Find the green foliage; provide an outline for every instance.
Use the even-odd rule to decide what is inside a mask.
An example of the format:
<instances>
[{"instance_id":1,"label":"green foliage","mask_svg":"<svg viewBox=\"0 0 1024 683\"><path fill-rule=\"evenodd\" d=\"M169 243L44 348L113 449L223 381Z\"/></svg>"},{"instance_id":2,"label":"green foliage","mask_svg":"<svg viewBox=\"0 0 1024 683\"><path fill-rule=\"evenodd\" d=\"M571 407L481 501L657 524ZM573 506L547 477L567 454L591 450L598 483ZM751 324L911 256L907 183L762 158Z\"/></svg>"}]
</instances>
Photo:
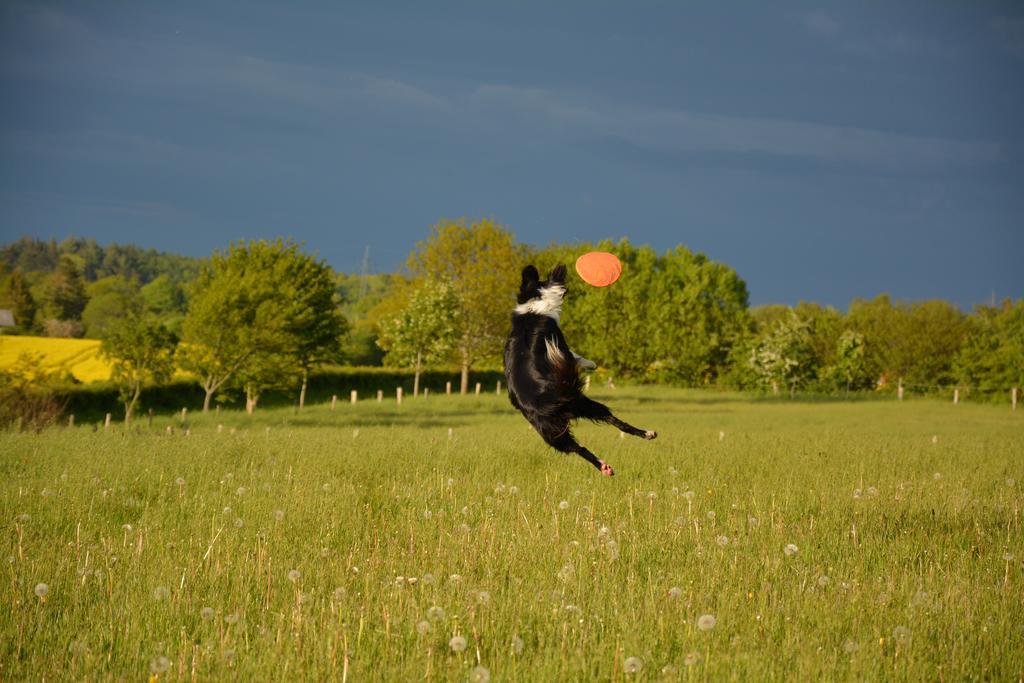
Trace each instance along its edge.
<instances>
[{"instance_id":1,"label":"green foliage","mask_svg":"<svg viewBox=\"0 0 1024 683\"><path fill-rule=\"evenodd\" d=\"M332 278L326 265L300 252L296 244L279 240L272 242L258 241L233 243L226 252L216 253L193 287L188 314L183 325L183 343L178 363L198 377L207 394L204 409L208 409L212 396L227 383L246 392L250 409L254 408L261 392L294 384L299 376L315 363L338 359L346 323L337 306Z\"/></svg>"},{"instance_id":2,"label":"green foliage","mask_svg":"<svg viewBox=\"0 0 1024 683\"><path fill-rule=\"evenodd\" d=\"M36 321L37 305L30 288L28 281L20 271L14 270L8 277L4 278L3 294L0 298L0 307L11 309L18 331L24 333L33 333L37 328Z\"/></svg>"},{"instance_id":3,"label":"green foliage","mask_svg":"<svg viewBox=\"0 0 1024 683\"><path fill-rule=\"evenodd\" d=\"M57 393L62 380L56 373L45 370L41 354L21 353L13 366L6 368L0 368L0 429L28 430L38 432L54 424L60 416L64 406L64 402Z\"/></svg>"},{"instance_id":4,"label":"green foliage","mask_svg":"<svg viewBox=\"0 0 1024 683\"><path fill-rule=\"evenodd\" d=\"M377 343L386 351L388 364L415 368L414 396L419 394L419 377L424 363L437 363L449 357L455 345L460 324L460 311L459 300L454 288L449 282L425 279L416 285L402 310L395 316L382 321L380 328L381 334Z\"/></svg>"},{"instance_id":5,"label":"green foliage","mask_svg":"<svg viewBox=\"0 0 1024 683\"><path fill-rule=\"evenodd\" d=\"M88 300L85 283L75 259L66 255L60 258L56 269L48 279L45 290L45 298L42 303L42 313L45 318L66 321L75 321L79 320Z\"/></svg>"},{"instance_id":6,"label":"green foliage","mask_svg":"<svg viewBox=\"0 0 1024 683\"><path fill-rule=\"evenodd\" d=\"M791 309L786 317L776 321L758 337L758 340L751 350L747 363L763 386L771 387L774 393L778 393L780 386L788 387L791 396L798 387L805 385L814 377L815 369L812 330L810 324Z\"/></svg>"},{"instance_id":7,"label":"green foliage","mask_svg":"<svg viewBox=\"0 0 1024 683\"><path fill-rule=\"evenodd\" d=\"M108 276L86 286L88 300L81 317L86 336L93 338L103 338L108 330L131 316L136 316L141 313L143 304L137 283L120 276Z\"/></svg>"},{"instance_id":8,"label":"green foliage","mask_svg":"<svg viewBox=\"0 0 1024 683\"><path fill-rule=\"evenodd\" d=\"M712 382L724 370L730 349L749 327L746 286L733 270L679 246L660 256L648 246L634 247L626 239L616 243L604 242L598 244L552 245L536 254L537 265L544 273L559 262L569 266L568 296L560 323L574 351L615 373L647 381L667 381L695 386ZM623 274L619 281L609 287L595 288L583 282L572 267L577 256L591 250L609 251L617 255L623 263Z\"/></svg>"},{"instance_id":9,"label":"green foliage","mask_svg":"<svg viewBox=\"0 0 1024 683\"><path fill-rule=\"evenodd\" d=\"M478 362L499 359L509 327L509 322L526 250L515 243L513 235L503 227L487 219L468 225L463 221L438 223L427 240L419 243L409 258L408 267L414 277L430 277L451 283L459 302L458 327L455 346L455 354L462 368L461 392L468 391L468 375L470 368Z\"/></svg>"},{"instance_id":10,"label":"green foliage","mask_svg":"<svg viewBox=\"0 0 1024 683\"><path fill-rule=\"evenodd\" d=\"M999 307L978 306L970 321L971 331L968 340L960 350L954 364L954 369L958 382L972 387L982 396L1005 398L1006 392L1013 387L1024 390L1024 299L1013 302L1007 300Z\"/></svg>"},{"instance_id":11,"label":"green foliage","mask_svg":"<svg viewBox=\"0 0 1024 683\"><path fill-rule=\"evenodd\" d=\"M381 315L387 315L391 312L378 309L379 305L391 296L394 292L407 284L405 278L398 274L390 273L366 274L368 275L337 273L336 278L337 292L340 298L340 311L350 324L350 331L343 349L343 356L347 362L355 365L380 365L383 358L383 351L376 342L379 332L378 327Z\"/></svg>"},{"instance_id":12,"label":"green foliage","mask_svg":"<svg viewBox=\"0 0 1024 683\"><path fill-rule=\"evenodd\" d=\"M177 341L164 325L150 315L132 314L106 328L101 347L101 354L113 364L112 381L118 386L120 395L125 407L125 424L130 422L144 385L169 381L174 369L174 358Z\"/></svg>"}]
</instances>

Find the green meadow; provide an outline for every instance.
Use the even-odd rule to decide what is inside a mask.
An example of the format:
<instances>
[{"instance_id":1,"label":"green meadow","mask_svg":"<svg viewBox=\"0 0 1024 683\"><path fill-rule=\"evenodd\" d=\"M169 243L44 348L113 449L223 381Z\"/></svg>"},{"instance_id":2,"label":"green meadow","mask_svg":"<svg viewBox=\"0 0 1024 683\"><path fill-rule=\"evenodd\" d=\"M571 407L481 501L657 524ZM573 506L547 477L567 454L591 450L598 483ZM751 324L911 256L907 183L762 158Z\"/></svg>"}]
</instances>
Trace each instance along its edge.
<instances>
[{"instance_id":1,"label":"green meadow","mask_svg":"<svg viewBox=\"0 0 1024 683\"><path fill-rule=\"evenodd\" d=\"M642 387L593 390L625 421L660 432L653 443L624 437L611 427L580 424L579 440L615 467L617 477L603 478L581 459L549 450L505 400L493 395L392 400L239 413L188 415L187 432L178 415L139 420L131 430L83 425L40 433L0 433L0 515L6 532L0 605L0 680L454 680L460 681L671 680L1017 680L1024 676L1024 535L1021 528L1024 478L1024 411L995 406L935 402L754 400L736 395Z\"/></svg>"}]
</instances>

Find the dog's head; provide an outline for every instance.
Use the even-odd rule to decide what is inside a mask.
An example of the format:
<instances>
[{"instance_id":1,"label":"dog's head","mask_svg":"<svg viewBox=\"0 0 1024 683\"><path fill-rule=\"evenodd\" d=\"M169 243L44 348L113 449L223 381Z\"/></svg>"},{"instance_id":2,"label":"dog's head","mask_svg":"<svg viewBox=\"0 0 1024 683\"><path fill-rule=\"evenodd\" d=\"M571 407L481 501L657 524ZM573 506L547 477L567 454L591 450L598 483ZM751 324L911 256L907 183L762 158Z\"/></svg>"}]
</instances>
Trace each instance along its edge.
<instances>
[{"instance_id":1,"label":"dog's head","mask_svg":"<svg viewBox=\"0 0 1024 683\"><path fill-rule=\"evenodd\" d=\"M541 280L538 270L532 265L525 267L522 272L522 280L517 299L518 304L515 310L518 314L532 313L549 316L557 320L559 316L562 304L566 291L566 268L564 264L559 264L551 272L545 282Z\"/></svg>"}]
</instances>

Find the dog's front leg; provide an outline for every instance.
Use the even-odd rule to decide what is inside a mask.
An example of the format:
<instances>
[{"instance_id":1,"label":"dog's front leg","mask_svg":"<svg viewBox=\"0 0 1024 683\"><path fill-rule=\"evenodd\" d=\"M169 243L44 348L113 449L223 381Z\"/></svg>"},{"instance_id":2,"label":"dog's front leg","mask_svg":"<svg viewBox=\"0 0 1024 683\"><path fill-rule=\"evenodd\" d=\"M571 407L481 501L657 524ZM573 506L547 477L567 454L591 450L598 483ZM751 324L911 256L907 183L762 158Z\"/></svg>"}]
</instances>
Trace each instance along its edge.
<instances>
[{"instance_id":1,"label":"dog's front leg","mask_svg":"<svg viewBox=\"0 0 1024 683\"><path fill-rule=\"evenodd\" d=\"M592 370L596 368L596 363L583 357L573 351L572 353L576 362L577 366L583 369Z\"/></svg>"}]
</instances>

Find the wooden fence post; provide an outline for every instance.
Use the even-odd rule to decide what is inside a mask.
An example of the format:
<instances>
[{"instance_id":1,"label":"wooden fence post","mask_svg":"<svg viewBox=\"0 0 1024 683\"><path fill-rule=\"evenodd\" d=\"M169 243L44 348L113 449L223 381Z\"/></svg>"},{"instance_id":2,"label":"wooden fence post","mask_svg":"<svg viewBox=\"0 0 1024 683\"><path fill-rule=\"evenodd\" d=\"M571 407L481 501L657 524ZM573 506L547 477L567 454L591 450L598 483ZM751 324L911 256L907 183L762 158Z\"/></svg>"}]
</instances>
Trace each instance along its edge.
<instances>
[{"instance_id":1,"label":"wooden fence post","mask_svg":"<svg viewBox=\"0 0 1024 683\"><path fill-rule=\"evenodd\" d=\"M381 390L377 390L377 402L382 402L383 400L383 391Z\"/></svg>"},{"instance_id":2,"label":"wooden fence post","mask_svg":"<svg viewBox=\"0 0 1024 683\"><path fill-rule=\"evenodd\" d=\"M501 393L501 380L499 379L496 384L496 395L500 397Z\"/></svg>"},{"instance_id":3,"label":"wooden fence post","mask_svg":"<svg viewBox=\"0 0 1024 683\"><path fill-rule=\"evenodd\" d=\"M481 384L482 383L478 382L475 385L475 395L479 396L481 391Z\"/></svg>"},{"instance_id":4,"label":"wooden fence post","mask_svg":"<svg viewBox=\"0 0 1024 683\"><path fill-rule=\"evenodd\" d=\"M70 414L69 417L68 423L68 427L74 428L74 414Z\"/></svg>"},{"instance_id":5,"label":"wooden fence post","mask_svg":"<svg viewBox=\"0 0 1024 683\"><path fill-rule=\"evenodd\" d=\"M953 404L956 405L959 403L959 389L954 389Z\"/></svg>"},{"instance_id":6,"label":"wooden fence post","mask_svg":"<svg viewBox=\"0 0 1024 683\"><path fill-rule=\"evenodd\" d=\"M186 421L187 417L187 407L183 407L181 411L181 421L183 425Z\"/></svg>"},{"instance_id":7,"label":"wooden fence post","mask_svg":"<svg viewBox=\"0 0 1024 683\"><path fill-rule=\"evenodd\" d=\"M898 400L902 401L904 396L904 390L902 381L902 377L898 381L898 386L897 390Z\"/></svg>"},{"instance_id":8,"label":"wooden fence post","mask_svg":"<svg viewBox=\"0 0 1024 683\"><path fill-rule=\"evenodd\" d=\"M358 394L357 390L351 390L350 400L351 404L355 405L357 403L358 399Z\"/></svg>"},{"instance_id":9,"label":"wooden fence post","mask_svg":"<svg viewBox=\"0 0 1024 683\"><path fill-rule=\"evenodd\" d=\"M403 396L403 392L402 387L397 387L396 392L396 397L397 405L401 405Z\"/></svg>"},{"instance_id":10,"label":"wooden fence post","mask_svg":"<svg viewBox=\"0 0 1024 683\"><path fill-rule=\"evenodd\" d=\"M423 397L426 398L429 396L429 388L425 387L424 386L423 393Z\"/></svg>"},{"instance_id":11,"label":"wooden fence post","mask_svg":"<svg viewBox=\"0 0 1024 683\"><path fill-rule=\"evenodd\" d=\"M446 394L447 395L451 396L451 382L447 380L445 388Z\"/></svg>"},{"instance_id":12,"label":"wooden fence post","mask_svg":"<svg viewBox=\"0 0 1024 683\"><path fill-rule=\"evenodd\" d=\"M331 409L332 411L336 409L337 395L335 394L332 395L331 404Z\"/></svg>"},{"instance_id":13,"label":"wooden fence post","mask_svg":"<svg viewBox=\"0 0 1024 683\"><path fill-rule=\"evenodd\" d=\"M106 413L104 424L104 428L105 430L109 429L111 422L111 413Z\"/></svg>"},{"instance_id":14,"label":"wooden fence post","mask_svg":"<svg viewBox=\"0 0 1024 683\"><path fill-rule=\"evenodd\" d=\"M1017 410L1018 394L1018 387L1013 387L1011 393L1011 400L1012 410Z\"/></svg>"},{"instance_id":15,"label":"wooden fence post","mask_svg":"<svg viewBox=\"0 0 1024 683\"><path fill-rule=\"evenodd\" d=\"M152 426L153 414L153 410L151 407L148 411L147 416L147 428L151 428Z\"/></svg>"}]
</instances>

